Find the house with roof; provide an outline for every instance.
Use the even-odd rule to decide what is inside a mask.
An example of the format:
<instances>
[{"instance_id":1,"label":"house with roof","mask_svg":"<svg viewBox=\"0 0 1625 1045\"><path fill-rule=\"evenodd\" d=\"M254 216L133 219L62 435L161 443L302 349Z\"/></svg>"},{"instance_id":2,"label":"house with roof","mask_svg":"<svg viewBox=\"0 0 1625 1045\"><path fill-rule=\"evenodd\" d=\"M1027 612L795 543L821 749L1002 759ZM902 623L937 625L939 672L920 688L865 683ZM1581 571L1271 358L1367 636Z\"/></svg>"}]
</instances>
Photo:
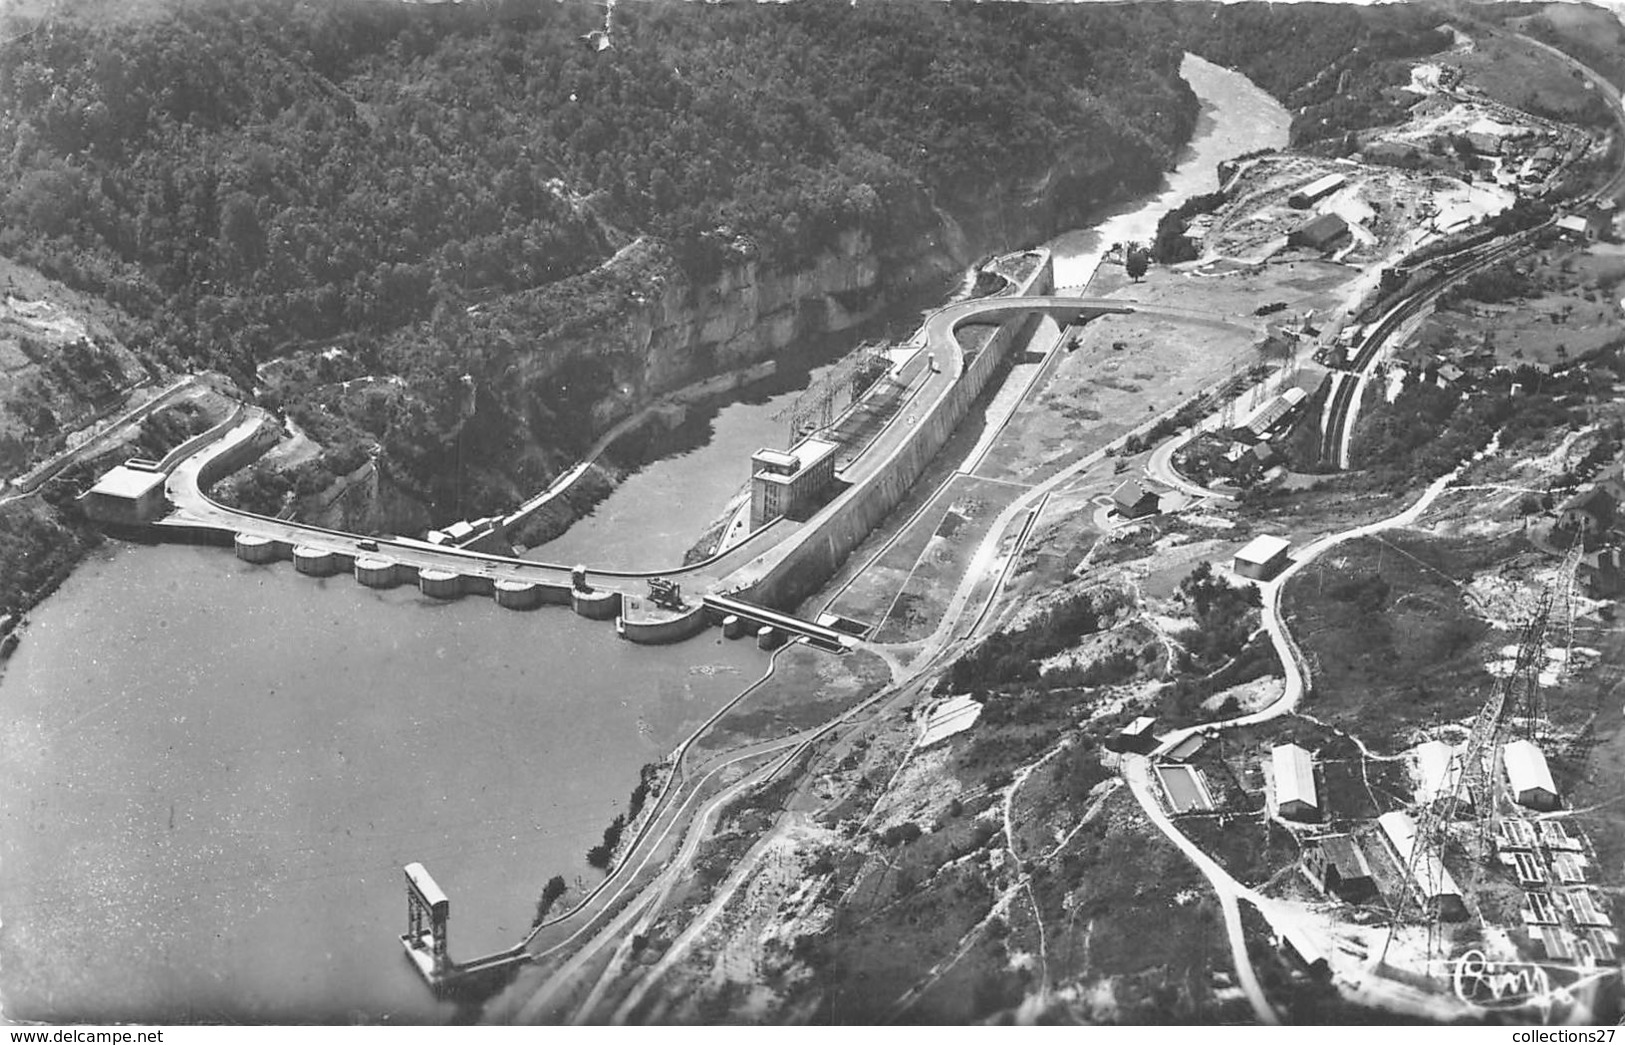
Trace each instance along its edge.
<instances>
[{"instance_id":1,"label":"house with roof","mask_svg":"<svg viewBox=\"0 0 1625 1045\"><path fill-rule=\"evenodd\" d=\"M1591 239L1588 223L1582 214L1570 214L1559 218L1555 225L1555 229L1560 236L1573 242L1584 243Z\"/></svg>"},{"instance_id":2,"label":"house with roof","mask_svg":"<svg viewBox=\"0 0 1625 1045\"><path fill-rule=\"evenodd\" d=\"M1300 863L1302 870L1325 895L1351 903L1364 903L1377 898L1378 889L1367 858L1356 840L1349 834L1336 834L1311 840L1304 848Z\"/></svg>"},{"instance_id":3,"label":"house with roof","mask_svg":"<svg viewBox=\"0 0 1625 1045\"><path fill-rule=\"evenodd\" d=\"M1158 740L1152 731L1156 721L1154 716L1140 716L1104 742L1107 749L1119 753L1132 752L1144 754L1155 748Z\"/></svg>"},{"instance_id":4,"label":"house with roof","mask_svg":"<svg viewBox=\"0 0 1625 1045\"><path fill-rule=\"evenodd\" d=\"M1588 546L1594 546L1612 525L1618 504L1615 496L1602 484L1573 497L1561 507L1554 529L1554 535L1571 537L1578 536Z\"/></svg>"},{"instance_id":5,"label":"house with roof","mask_svg":"<svg viewBox=\"0 0 1625 1045\"><path fill-rule=\"evenodd\" d=\"M1132 519L1154 514L1158 511L1159 501L1158 495L1148 490L1137 481L1131 479L1123 482L1113 491L1112 498L1115 510L1123 517Z\"/></svg>"},{"instance_id":6,"label":"house with roof","mask_svg":"<svg viewBox=\"0 0 1625 1045\"><path fill-rule=\"evenodd\" d=\"M78 499L86 515L97 522L130 525L147 523L163 515L168 508L165 490L167 475L155 462L132 459L104 473L91 488Z\"/></svg>"},{"instance_id":7,"label":"house with roof","mask_svg":"<svg viewBox=\"0 0 1625 1045\"><path fill-rule=\"evenodd\" d=\"M1506 744L1503 749L1503 762L1507 776L1510 794L1519 805L1542 811L1556 810L1559 804L1559 795L1543 753L1537 745L1525 738Z\"/></svg>"},{"instance_id":8,"label":"house with roof","mask_svg":"<svg viewBox=\"0 0 1625 1045\"><path fill-rule=\"evenodd\" d=\"M1308 751L1297 745L1292 743L1275 746L1270 752L1277 811L1284 818L1299 820L1314 820L1320 818L1320 801L1318 796L1312 759Z\"/></svg>"},{"instance_id":9,"label":"house with roof","mask_svg":"<svg viewBox=\"0 0 1625 1045\"><path fill-rule=\"evenodd\" d=\"M1251 474L1261 474L1282 463L1282 456L1268 440L1261 441L1249 448L1242 462L1242 471Z\"/></svg>"},{"instance_id":10,"label":"house with roof","mask_svg":"<svg viewBox=\"0 0 1625 1045\"><path fill-rule=\"evenodd\" d=\"M1625 566L1620 547L1609 547L1586 553L1576 566L1576 579L1586 594L1593 598L1612 598L1625 589Z\"/></svg>"}]
</instances>

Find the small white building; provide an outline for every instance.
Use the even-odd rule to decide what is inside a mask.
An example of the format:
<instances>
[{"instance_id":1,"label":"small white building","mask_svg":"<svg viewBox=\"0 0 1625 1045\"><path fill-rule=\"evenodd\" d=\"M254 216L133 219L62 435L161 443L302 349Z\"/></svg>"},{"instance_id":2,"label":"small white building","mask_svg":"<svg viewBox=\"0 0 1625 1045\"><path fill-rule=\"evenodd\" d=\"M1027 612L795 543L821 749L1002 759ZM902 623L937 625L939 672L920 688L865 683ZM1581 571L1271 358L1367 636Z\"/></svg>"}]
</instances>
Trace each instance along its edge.
<instances>
[{"instance_id":1,"label":"small white building","mask_svg":"<svg viewBox=\"0 0 1625 1045\"><path fill-rule=\"evenodd\" d=\"M1446 800L1461 791L1462 765L1459 754L1454 747L1440 740L1431 740L1415 748L1413 754L1417 784L1415 792L1416 803L1424 805L1437 801Z\"/></svg>"},{"instance_id":2,"label":"small white building","mask_svg":"<svg viewBox=\"0 0 1625 1045\"><path fill-rule=\"evenodd\" d=\"M1503 761L1506 769L1510 792L1516 802L1529 808L1545 811L1556 809L1559 803L1559 795L1543 753L1534 743L1528 740L1516 740L1503 747Z\"/></svg>"},{"instance_id":3,"label":"small white building","mask_svg":"<svg viewBox=\"0 0 1625 1045\"><path fill-rule=\"evenodd\" d=\"M1290 542L1284 538L1268 535L1259 535L1235 554L1233 566L1234 572L1239 576L1261 581L1267 580L1280 570L1287 561Z\"/></svg>"},{"instance_id":4,"label":"small white building","mask_svg":"<svg viewBox=\"0 0 1625 1045\"><path fill-rule=\"evenodd\" d=\"M1570 214L1563 217L1558 220L1555 227L1559 233L1580 242L1587 242L1592 238L1587 220L1582 214Z\"/></svg>"},{"instance_id":5,"label":"small white building","mask_svg":"<svg viewBox=\"0 0 1625 1045\"><path fill-rule=\"evenodd\" d=\"M1320 818L1320 809L1312 759L1308 751L1297 745L1291 743L1273 747L1271 755L1277 810L1282 817L1298 820L1312 820Z\"/></svg>"}]
</instances>

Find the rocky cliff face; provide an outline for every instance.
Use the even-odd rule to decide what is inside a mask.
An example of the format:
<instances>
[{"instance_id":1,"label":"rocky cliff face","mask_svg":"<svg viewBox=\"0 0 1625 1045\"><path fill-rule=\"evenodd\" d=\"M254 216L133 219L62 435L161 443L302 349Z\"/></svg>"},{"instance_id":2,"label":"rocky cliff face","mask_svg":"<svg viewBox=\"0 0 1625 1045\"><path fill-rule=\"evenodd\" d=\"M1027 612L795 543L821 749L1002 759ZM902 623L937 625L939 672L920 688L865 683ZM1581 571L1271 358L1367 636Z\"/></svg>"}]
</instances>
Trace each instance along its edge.
<instances>
[{"instance_id":1,"label":"rocky cliff face","mask_svg":"<svg viewBox=\"0 0 1625 1045\"><path fill-rule=\"evenodd\" d=\"M663 395L712 375L733 371L770 358L794 365L797 348L815 336L850 330L924 288L937 288L985 254L1028 246L1082 223L1102 204L1143 189L1127 183L1109 149L1076 147L1065 151L1054 168L996 195L966 193L954 200L912 199L888 214L884 228L846 228L833 237L833 245L802 266L787 269L748 255L707 283L693 284L671 265L652 262L653 250L625 249L608 265L624 267L637 291L610 320L545 352L517 351L507 377L535 394L582 394L583 431L574 432L581 446ZM345 522L386 528L418 514L401 510L403 491L382 491L354 503L394 504L388 519L347 511ZM557 447L543 447L530 441L503 451L512 459L549 455L553 470L570 464ZM530 492L516 482L514 502ZM517 426L510 417L499 426L512 433Z\"/></svg>"},{"instance_id":2,"label":"rocky cliff face","mask_svg":"<svg viewBox=\"0 0 1625 1045\"><path fill-rule=\"evenodd\" d=\"M940 207L922 198L892 217L891 235L854 227L840 232L834 245L805 266L786 270L752 259L727 269L712 283L697 285L673 278L654 290L645 306L628 310L621 321L572 347L571 355L588 355L609 362L615 388L592 406L593 427L602 430L657 397L696 380L766 359L791 359L797 343L815 335L849 330L923 285L937 284L987 253L1032 245L1079 223L1104 202L1126 194L1122 180L1102 176L1115 162L1109 152L1080 148L1070 150L1054 169L999 196L957 201Z\"/></svg>"}]
</instances>

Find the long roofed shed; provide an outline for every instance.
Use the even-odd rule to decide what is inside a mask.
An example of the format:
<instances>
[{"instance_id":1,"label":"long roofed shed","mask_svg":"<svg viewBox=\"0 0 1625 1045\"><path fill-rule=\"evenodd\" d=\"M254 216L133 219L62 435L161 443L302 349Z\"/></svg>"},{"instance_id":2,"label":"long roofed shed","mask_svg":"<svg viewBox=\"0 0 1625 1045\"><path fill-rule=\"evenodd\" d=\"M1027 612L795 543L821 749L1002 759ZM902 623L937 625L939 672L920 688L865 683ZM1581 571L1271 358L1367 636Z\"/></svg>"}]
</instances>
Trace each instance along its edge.
<instances>
[{"instance_id":1,"label":"long roofed shed","mask_svg":"<svg viewBox=\"0 0 1625 1045\"><path fill-rule=\"evenodd\" d=\"M1277 808L1282 816L1297 819L1311 819L1319 816L1319 804L1311 756L1306 750L1295 744L1285 744L1274 747L1271 753Z\"/></svg>"},{"instance_id":2,"label":"long roofed shed","mask_svg":"<svg viewBox=\"0 0 1625 1045\"><path fill-rule=\"evenodd\" d=\"M1459 920L1467 915L1460 889L1436 852L1430 849L1416 853L1418 828L1410 815L1400 809L1379 815L1378 824L1394 850L1402 867L1410 868L1413 881L1424 899L1446 920Z\"/></svg>"}]
</instances>

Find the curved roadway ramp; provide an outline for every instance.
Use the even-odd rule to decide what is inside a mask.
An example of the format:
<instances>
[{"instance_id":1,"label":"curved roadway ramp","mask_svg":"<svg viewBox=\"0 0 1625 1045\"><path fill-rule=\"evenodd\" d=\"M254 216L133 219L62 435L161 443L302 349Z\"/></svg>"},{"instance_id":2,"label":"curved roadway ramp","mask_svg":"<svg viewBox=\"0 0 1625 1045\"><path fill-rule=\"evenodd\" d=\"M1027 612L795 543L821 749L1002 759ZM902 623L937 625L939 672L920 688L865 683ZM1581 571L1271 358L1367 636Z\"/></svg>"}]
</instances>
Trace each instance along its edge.
<instances>
[{"instance_id":1,"label":"curved roadway ramp","mask_svg":"<svg viewBox=\"0 0 1625 1045\"><path fill-rule=\"evenodd\" d=\"M1049 295L974 300L945 306L925 319L923 344L893 375L908 388L907 403L839 474L848 489L804 524L780 521L761 528L740 544L704 562L655 571L592 570L594 579L609 589L640 595L645 580L658 576L682 578L686 586L699 591L748 598L751 584L808 541L819 539L821 525L834 516L844 498L862 496L867 483L879 481L925 427L919 421L930 416L950 398L968 363L953 331L966 323L1045 311L1078 320L1109 313L1141 313L1179 320L1213 321L1209 314L1161 306L1150 309L1132 302L1109 299ZM176 510L153 527L181 538L210 534L225 543L238 534L355 557L384 556L406 567L448 571L470 577L568 587L571 567L432 544L409 538L379 538L261 515L222 504L206 494L216 472L230 472L221 463L243 453L269 419L264 412L250 409L243 420L174 466L166 484L166 494Z\"/></svg>"}]
</instances>

